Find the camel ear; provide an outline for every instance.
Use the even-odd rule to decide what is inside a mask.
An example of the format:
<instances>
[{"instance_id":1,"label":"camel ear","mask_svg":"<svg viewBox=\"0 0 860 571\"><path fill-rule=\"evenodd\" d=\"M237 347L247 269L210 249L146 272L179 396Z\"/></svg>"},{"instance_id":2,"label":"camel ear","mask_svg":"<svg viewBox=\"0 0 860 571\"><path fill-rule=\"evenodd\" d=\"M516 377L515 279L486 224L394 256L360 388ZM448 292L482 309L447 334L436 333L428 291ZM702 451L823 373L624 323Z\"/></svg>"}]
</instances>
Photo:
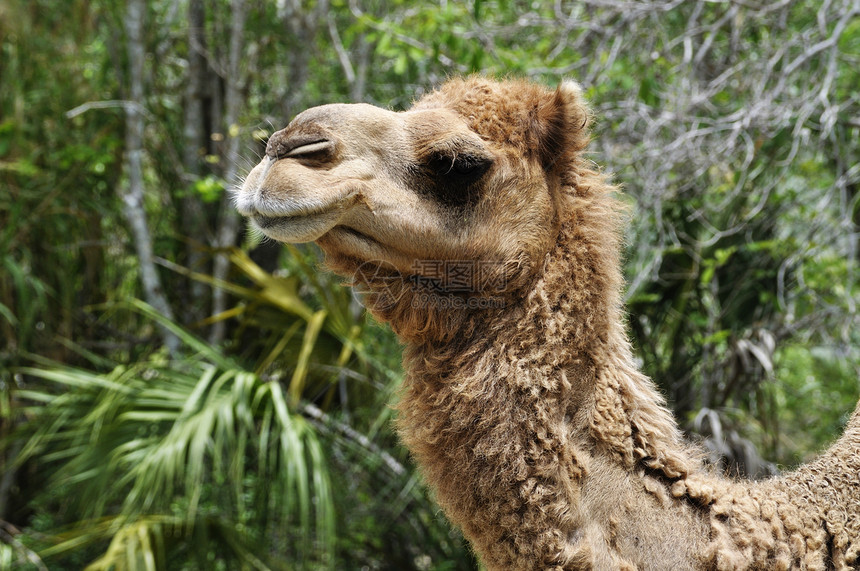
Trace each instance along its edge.
<instances>
[{"instance_id":1,"label":"camel ear","mask_svg":"<svg viewBox=\"0 0 860 571\"><path fill-rule=\"evenodd\" d=\"M583 97L580 85L573 80L566 80L559 85L554 93L546 95L537 110L532 129L537 141L537 149L541 163L548 171L561 160L583 149L587 142L588 110Z\"/></svg>"}]
</instances>

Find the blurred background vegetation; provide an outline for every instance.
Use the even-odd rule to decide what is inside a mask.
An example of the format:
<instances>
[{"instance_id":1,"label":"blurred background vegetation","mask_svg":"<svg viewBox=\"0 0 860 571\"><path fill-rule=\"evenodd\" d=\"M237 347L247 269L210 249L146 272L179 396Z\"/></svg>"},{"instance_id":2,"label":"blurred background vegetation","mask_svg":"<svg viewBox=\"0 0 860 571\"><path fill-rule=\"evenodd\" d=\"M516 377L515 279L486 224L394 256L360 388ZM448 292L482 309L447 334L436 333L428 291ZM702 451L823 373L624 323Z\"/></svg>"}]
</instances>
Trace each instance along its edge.
<instances>
[{"instance_id":1,"label":"blurred background vegetation","mask_svg":"<svg viewBox=\"0 0 860 571\"><path fill-rule=\"evenodd\" d=\"M475 569L477 564L455 530L447 525L391 431L389 406L400 381L399 346L389 331L367 317L339 279L313 271L319 257L314 247L282 247L247 236L231 205L229 191L262 155L266 138L306 106L358 100L399 110L449 75L477 72L525 77L553 86L563 77L580 80L596 112L591 158L618 176L632 208L626 264L630 328L643 368L663 388L684 429L731 473L758 478L807 460L838 433L857 400L860 363L858 223L860 219L860 7L857 0L660 0L508 1L318 0L6 0L0 3L0 569Z\"/></svg>"}]
</instances>

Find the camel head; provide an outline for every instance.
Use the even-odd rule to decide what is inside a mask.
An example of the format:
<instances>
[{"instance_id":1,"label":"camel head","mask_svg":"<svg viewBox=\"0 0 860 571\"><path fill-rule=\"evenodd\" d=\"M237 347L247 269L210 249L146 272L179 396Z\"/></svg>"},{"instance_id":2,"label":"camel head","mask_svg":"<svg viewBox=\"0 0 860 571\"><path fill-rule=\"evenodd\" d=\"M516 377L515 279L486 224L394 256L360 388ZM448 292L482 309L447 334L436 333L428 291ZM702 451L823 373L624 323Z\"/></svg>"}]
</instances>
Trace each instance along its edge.
<instances>
[{"instance_id":1,"label":"camel head","mask_svg":"<svg viewBox=\"0 0 860 571\"><path fill-rule=\"evenodd\" d=\"M369 308L391 322L390 309L417 283L442 291L473 295L502 294L526 287L534 268L539 267L554 242L559 225L560 191L564 174L586 143L587 112L577 84L566 81L554 91L523 82L471 78L452 80L417 101L408 111L395 112L364 104L332 104L308 109L269 139L265 157L249 174L236 199L239 212L250 219L255 227L274 240L291 243L315 241L325 253L327 265L369 291L386 294ZM464 271L469 273L467 291L458 291L453 284L463 284Z\"/></svg>"}]
</instances>

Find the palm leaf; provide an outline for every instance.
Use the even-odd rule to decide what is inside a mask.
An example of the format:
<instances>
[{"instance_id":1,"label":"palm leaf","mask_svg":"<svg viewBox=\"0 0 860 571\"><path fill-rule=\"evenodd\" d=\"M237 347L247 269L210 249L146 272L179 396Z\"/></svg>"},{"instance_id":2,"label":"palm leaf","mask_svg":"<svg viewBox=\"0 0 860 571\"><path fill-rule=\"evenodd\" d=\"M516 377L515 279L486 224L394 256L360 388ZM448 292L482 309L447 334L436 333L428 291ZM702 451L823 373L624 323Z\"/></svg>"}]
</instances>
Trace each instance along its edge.
<instances>
[{"instance_id":1,"label":"palm leaf","mask_svg":"<svg viewBox=\"0 0 860 571\"><path fill-rule=\"evenodd\" d=\"M192 527L215 511L227 521L241 522L254 504L262 528L287 526L298 531L301 539L290 548L317 552L311 559L331 560L333 545L333 510L325 457L315 431L300 415L291 411L282 388L238 367L224 368L230 361L220 357L217 364L193 358L176 363L150 362L101 374L59 366L52 369L24 368L19 372L41 380L61 391L22 391L22 396L43 403L32 408L34 430L17 461L35 459L51 468L52 486L74 486L78 492L70 510L89 522L119 509L115 515L130 518L113 536L113 546L92 569L108 568L121 547L142 553L155 548L151 540L152 522L140 518L179 511L184 524ZM148 569L152 560L148 555L132 568ZM248 543L244 538L234 538L237 545Z\"/></svg>"}]
</instances>

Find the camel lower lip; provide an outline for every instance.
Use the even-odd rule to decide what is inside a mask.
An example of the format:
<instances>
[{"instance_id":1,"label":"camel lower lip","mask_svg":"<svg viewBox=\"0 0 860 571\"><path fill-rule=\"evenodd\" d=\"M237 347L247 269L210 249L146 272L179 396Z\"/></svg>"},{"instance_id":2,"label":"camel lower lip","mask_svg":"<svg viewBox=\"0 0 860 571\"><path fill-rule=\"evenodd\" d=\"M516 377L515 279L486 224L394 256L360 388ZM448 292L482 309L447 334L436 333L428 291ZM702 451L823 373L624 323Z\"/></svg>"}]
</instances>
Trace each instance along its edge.
<instances>
[{"instance_id":1,"label":"camel lower lip","mask_svg":"<svg viewBox=\"0 0 860 571\"><path fill-rule=\"evenodd\" d=\"M257 215L253 216L253 220L258 227L263 230L277 226L297 220L300 217L290 216L273 217L261 215Z\"/></svg>"},{"instance_id":2,"label":"camel lower lip","mask_svg":"<svg viewBox=\"0 0 860 571\"><path fill-rule=\"evenodd\" d=\"M255 226L270 238L287 243L295 243L312 242L327 232L337 223L339 215L337 211L331 211L295 216L269 216L257 214L252 217Z\"/></svg>"}]
</instances>

